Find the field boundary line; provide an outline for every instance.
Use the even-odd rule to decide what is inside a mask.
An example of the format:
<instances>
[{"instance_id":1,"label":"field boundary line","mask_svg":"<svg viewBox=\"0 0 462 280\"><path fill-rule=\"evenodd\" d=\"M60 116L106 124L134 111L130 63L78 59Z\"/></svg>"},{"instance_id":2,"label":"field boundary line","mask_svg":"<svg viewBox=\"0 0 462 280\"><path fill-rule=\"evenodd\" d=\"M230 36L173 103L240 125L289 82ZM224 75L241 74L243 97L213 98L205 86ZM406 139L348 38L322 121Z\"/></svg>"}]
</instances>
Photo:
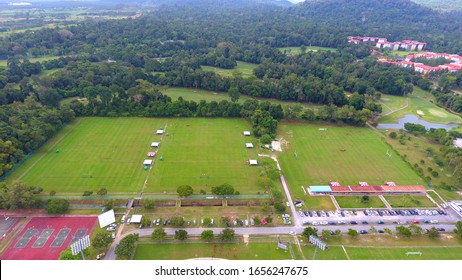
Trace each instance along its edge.
<instances>
[{"instance_id":1,"label":"field boundary line","mask_svg":"<svg viewBox=\"0 0 462 280\"><path fill-rule=\"evenodd\" d=\"M343 250L344 251L346 256L348 260L351 260L344 246L343 245L341 246Z\"/></svg>"},{"instance_id":2,"label":"field boundary line","mask_svg":"<svg viewBox=\"0 0 462 280\"><path fill-rule=\"evenodd\" d=\"M57 146L65 137L73 131L75 127L81 123L81 119L78 119L76 122L75 126L73 127L66 133L60 138L36 161L22 174L19 176L17 180L19 180L21 179L36 165L49 153Z\"/></svg>"}]
</instances>

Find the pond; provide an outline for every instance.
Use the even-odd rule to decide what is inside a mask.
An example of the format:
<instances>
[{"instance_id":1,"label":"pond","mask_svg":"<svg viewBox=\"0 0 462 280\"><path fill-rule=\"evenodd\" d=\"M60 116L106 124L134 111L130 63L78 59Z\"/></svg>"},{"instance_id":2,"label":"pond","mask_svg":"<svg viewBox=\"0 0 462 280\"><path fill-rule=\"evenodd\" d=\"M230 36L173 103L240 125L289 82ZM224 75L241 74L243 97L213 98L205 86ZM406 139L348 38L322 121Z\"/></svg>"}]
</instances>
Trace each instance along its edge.
<instances>
[{"instance_id":1,"label":"pond","mask_svg":"<svg viewBox=\"0 0 462 280\"><path fill-rule=\"evenodd\" d=\"M457 127L459 125L457 124L441 124L429 122L421 119L418 116L410 114L406 114L403 118L398 119L398 123L391 124L389 123L379 123L377 127L377 128L382 129L404 129L404 124L407 123L411 123L423 125L427 128L425 129L436 128L434 129L443 128L447 130L450 130Z\"/></svg>"}]
</instances>

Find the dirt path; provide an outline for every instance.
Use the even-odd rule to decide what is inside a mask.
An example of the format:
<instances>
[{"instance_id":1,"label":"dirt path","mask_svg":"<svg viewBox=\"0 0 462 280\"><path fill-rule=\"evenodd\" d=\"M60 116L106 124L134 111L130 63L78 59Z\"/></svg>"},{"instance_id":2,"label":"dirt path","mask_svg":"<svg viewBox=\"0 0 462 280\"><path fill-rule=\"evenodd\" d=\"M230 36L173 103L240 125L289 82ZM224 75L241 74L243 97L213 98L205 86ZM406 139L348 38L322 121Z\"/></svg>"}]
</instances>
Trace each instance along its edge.
<instances>
[{"instance_id":1,"label":"dirt path","mask_svg":"<svg viewBox=\"0 0 462 280\"><path fill-rule=\"evenodd\" d=\"M402 107L391 111L387 113L380 116L380 117L384 117L388 115L392 114L403 109L407 108L409 105L409 100L407 96L406 99L406 105ZM385 105L385 106L390 109L389 107L384 104L381 105Z\"/></svg>"}]
</instances>

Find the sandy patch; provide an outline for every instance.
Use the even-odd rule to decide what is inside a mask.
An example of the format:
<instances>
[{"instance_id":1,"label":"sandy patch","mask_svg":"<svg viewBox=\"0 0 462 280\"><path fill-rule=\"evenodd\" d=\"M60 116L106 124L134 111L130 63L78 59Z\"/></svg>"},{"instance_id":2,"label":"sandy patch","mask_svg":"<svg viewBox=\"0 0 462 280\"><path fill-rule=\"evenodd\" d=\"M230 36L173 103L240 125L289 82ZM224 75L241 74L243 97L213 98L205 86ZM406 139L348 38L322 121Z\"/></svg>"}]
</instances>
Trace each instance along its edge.
<instances>
[{"instance_id":1,"label":"sandy patch","mask_svg":"<svg viewBox=\"0 0 462 280\"><path fill-rule=\"evenodd\" d=\"M419 110L418 110L415 112L419 115L424 115L423 111Z\"/></svg>"},{"instance_id":2,"label":"sandy patch","mask_svg":"<svg viewBox=\"0 0 462 280\"><path fill-rule=\"evenodd\" d=\"M249 241L249 235L243 235L243 240L246 245L248 245Z\"/></svg>"},{"instance_id":3,"label":"sandy patch","mask_svg":"<svg viewBox=\"0 0 462 280\"><path fill-rule=\"evenodd\" d=\"M429 112L433 115L440 117L446 118L447 116L447 114L441 111L433 109L430 109Z\"/></svg>"},{"instance_id":4,"label":"sandy patch","mask_svg":"<svg viewBox=\"0 0 462 280\"><path fill-rule=\"evenodd\" d=\"M281 144L281 142L277 141L272 141L271 145L274 150L278 151L282 151Z\"/></svg>"},{"instance_id":5,"label":"sandy patch","mask_svg":"<svg viewBox=\"0 0 462 280\"><path fill-rule=\"evenodd\" d=\"M391 99L382 97L381 100L382 101L388 101Z\"/></svg>"}]
</instances>

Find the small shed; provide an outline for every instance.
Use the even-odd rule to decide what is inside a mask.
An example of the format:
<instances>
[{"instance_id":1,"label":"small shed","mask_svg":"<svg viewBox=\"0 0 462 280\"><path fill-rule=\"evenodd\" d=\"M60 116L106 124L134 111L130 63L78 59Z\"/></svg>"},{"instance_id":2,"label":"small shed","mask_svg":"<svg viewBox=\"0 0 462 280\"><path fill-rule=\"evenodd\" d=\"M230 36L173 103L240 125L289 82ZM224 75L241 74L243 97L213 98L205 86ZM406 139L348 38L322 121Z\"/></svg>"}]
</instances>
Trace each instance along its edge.
<instances>
[{"instance_id":1,"label":"small shed","mask_svg":"<svg viewBox=\"0 0 462 280\"><path fill-rule=\"evenodd\" d=\"M258 165L258 164L257 160L249 160L249 164L252 166L254 166Z\"/></svg>"},{"instance_id":2,"label":"small shed","mask_svg":"<svg viewBox=\"0 0 462 280\"><path fill-rule=\"evenodd\" d=\"M160 129L156 131L157 136L158 135L162 135L164 132L164 130Z\"/></svg>"},{"instance_id":3,"label":"small shed","mask_svg":"<svg viewBox=\"0 0 462 280\"><path fill-rule=\"evenodd\" d=\"M147 166L148 164L148 166L152 165L153 161L154 160L146 159L145 159L143 163L143 165Z\"/></svg>"},{"instance_id":4,"label":"small shed","mask_svg":"<svg viewBox=\"0 0 462 280\"><path fill-rule=\"evenodd\" d=\"M246 148L253 148L254 147L252 143L246 143Z\"/></svg>"},{"instance_id":5,"label":"small shed","mask_svg":"<svg viewBox=\"0 0 462 280\"><path fill-rule=\"evenodd\" d=\"M160 143L161 142L152 142L151 145L151 147L155 148L159 147Z\"/></svg>"},{"instance_id":6,"label":"small shed","mask_svg":"<svg viewBox=\"0 0 462 280\"><path fill-rule=\"evenodd\" d=\"M155 157L156 156L156 152L148 152L147 156L150 157Z\"/></svg>"},{"instance_id":7,"label":"small shed","mask_svg":"<svg viewBox=\"0 0 462 280\"><path fill-rule=\"evenodd\" d=\"M251 136L250 131L244 131L243 134L245 136L250 136L250 134Z\"/></svg>"},{"instance_id":8,"label":"small shed","mask_svg":"<svg viewBox=\"0 0 462 280\"><path fill-rule=\"evenodd\" d=\"M130 218L130 223L134 223L137 224L141 223L142 215L132 215L131 220Z\"/></svg>"}]
</instances>

